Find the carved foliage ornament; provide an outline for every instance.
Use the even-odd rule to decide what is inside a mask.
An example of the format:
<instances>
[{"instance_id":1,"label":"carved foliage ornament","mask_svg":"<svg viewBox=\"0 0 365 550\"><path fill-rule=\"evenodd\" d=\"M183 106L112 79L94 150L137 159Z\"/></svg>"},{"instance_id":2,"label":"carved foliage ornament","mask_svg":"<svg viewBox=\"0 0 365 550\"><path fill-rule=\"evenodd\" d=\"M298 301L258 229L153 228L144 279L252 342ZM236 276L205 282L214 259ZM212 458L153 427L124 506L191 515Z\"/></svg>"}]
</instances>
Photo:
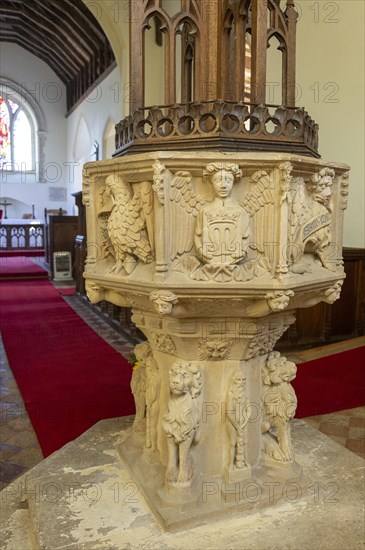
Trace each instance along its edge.
<instances>
[{"instance_id":1,"label":"carved foliage ornament","mask_svg":"<svg viewBox=\"0 0 365 550\"><path fill-rule=\"evenodd\" d=\"M156 194L158 198L161 205L163 205L165 200L164 181L165 174L166 168L158 159L153 165L154 174L153 179L153 183L152 187Z\"/></svg>"},{"instance_id":2,"label":"carved foliage ornament","mask_svg":"<svg viewBox=\"0 0 365 550\"><path fill-rule=\"evenodd\" d=\"M154 348L163 352L169 353L173 353L177 350L174 342L170 335L163 333L164 332L151 331L151 338Z\"/></svg>"},{"instance_id":3,"label":"carved foliage ornament","mask_svg":"<svg viewBox=\"0 0 365 550\"><path fill-rule=\"evenodd\" d=\"M85 169L83 169L83 175L82 196L83 205L88 206L90 205L90 196L91 178Z\"/></svg>"},{"instance_id":4,"label":"carved foliage ornament","mask_svg":"<svg viewBox=\"0 0 365 550\"><path fill-rule=\"evenodd\" d=\"M343 174L341 178L340 189L340 206L343 211L347 208L348 201L349 173L348 171Z\"/></svg>"},{"instance_id":5,"label":"carved foliage ornament","mask_svg":"<svg viewBox=\"0 0 365 550\"><path fill-rule=\"evenodd\" d=\"M267 322L258 324L257 332L252 339L244 356L244 359L249 359L257 356L266 354L272 351L276 343L288 328L295 321L295 317L291 315L286 315L283 317Z\"/></svg>"}]
</instances>

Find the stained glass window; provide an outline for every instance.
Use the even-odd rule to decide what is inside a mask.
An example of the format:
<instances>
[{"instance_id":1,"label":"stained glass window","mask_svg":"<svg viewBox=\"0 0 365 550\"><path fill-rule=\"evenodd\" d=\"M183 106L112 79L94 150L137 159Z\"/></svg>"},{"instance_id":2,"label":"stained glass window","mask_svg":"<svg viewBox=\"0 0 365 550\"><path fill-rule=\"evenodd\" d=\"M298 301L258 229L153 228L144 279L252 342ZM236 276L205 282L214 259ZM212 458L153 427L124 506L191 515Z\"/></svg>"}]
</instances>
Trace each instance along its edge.
<instances>
[{"instance_id":1,"label":"stained glass window","mask_svg":"<svg viewBox=\"0 0 365 550\"><path fill-rule=\"evenodd\" d=\"M17 171L29 171L34 170L34 124L29 114L24 106L5 96L0 96L0 167L2 170Z\"/></svg>"}]
</instances>

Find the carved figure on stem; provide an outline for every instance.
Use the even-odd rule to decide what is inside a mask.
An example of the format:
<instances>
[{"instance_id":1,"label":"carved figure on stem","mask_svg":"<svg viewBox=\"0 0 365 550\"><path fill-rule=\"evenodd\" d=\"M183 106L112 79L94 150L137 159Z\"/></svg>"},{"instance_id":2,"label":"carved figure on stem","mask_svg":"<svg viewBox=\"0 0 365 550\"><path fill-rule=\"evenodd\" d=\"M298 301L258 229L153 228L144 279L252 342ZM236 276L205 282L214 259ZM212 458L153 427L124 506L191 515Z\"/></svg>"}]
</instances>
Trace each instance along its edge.
<instances>
[{"instance_id":1,"label":"carved figure on stem","mask_svg":"<svg viewBox=\"0 0 365 550\"><path fill-rule=\"evenodd\" d=\"M180 361L172 365L169 372L169 378L170 396L168 404L168 409L163 418L162 427L167 435L168 451L168 462L166 474L166 480L171 483L187 485L191 483L193 472L189 453L191 446L199 442L199 431L201 420L201 403L199 397L202 390L201 374L197 366L190 362Z\"/></svg>"},{"instance_id":2,"label":"carved figure on stem","mask_svg":"<svg viewBox=\"0 0 365 550\"><path fill-rule=\"evenodd\" d=\"M159 412L159 399L161 379L157 363L153 357L151 347L145 361L146 367L146 448L150 450L153 454L157 452L157 423Z\"/></svg>"},{"instance_id":3,"label":"carved figure on stem","mask_svg":"<svg viewBox=\"0 0 365 550\"><path fill-rule=\"evenodd\" d=\"M134 351L137 360L134 365L131 382L131 389L134 397L136 412L134 422L132 428L134 430L140 429L142 421L146 416L146 360L150 352L150 346L148 342L144 342L136 345Z\"/></svg>"},{"instance_id":4,"label":"carved figure on stem","mask_svg":"<svg viewBox=\"0 0 365 550\"><path fill-rule=\"evenodd\" d=\"M226 425L230 446L229 460L228 467L230 470L237 469L242 469L247 467L246 451L247 445L247 426L251 413L251 408L246 389L246 377L242 370L238 368L233 374L231 380L227 393L226 404Z\"/></svg>"},{"instance_id":5,"label":"carved figure on stem","mask_svg":"<svg viewBox=\"0 0 365 550\"><path fill-rule=\"evenodd\" d=\"M281 356L279 352L273 351L269 355L263 369L263 382L264 386L262 399L263 403L263 411L262 432L264 435L264 440L265 452L275 460L282 462L287 462L293 459L290 436L290 421L294 416L297 404L296 396L293 388L290 383L296 377L296 365L285 358ZM273 427L276 431L276 436L271 430Z\"/></svg>"},{"instance_id":6,"label":"carved figure on stem","mask_svg":"<svg viewBox=\"0 0 365 550\"><path fill-rule=\"evenodd\" d=\"M131 185L118 174L111 174L106 179L106 188L110 194L113 205L107 224L107 229L112 247L115 263L109 273L128 275L133 272L137 264L137 259L147 264L153 260L153 252L152 197L151 185L147 182L143 182L136 193L133 193Z\"/></svg>"}]
</instances>

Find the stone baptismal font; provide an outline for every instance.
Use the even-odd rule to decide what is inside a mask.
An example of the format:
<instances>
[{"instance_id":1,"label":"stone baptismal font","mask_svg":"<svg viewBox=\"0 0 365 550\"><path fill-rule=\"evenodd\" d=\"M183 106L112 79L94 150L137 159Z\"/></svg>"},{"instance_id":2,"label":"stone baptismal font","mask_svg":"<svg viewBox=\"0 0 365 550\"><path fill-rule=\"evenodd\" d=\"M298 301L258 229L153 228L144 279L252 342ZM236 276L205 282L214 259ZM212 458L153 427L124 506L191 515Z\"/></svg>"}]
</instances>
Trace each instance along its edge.
<instances>
[{"instance_id":1,"label":"stone baptismal font","mask_svg":"<svg viewBox=\"0 0 365 550\"><path fill-rule=\"evenodd\" d=\"M104 300L132 309L133 321L147 339L135 347L136 359L131 384L136 406L135 422L118 449L161 526L171 529L197 524L228 513L245 514L245 510L274 504L284 488L289 491L305 480L301 465L296 462L290 436L290 421L295 413L297 401L291 382L296 376L296 365L274 350L277 341L295 320L293 311L322 302L332 303L339 297L344 277L342 254L342 229L348 189L348 166L322 160L318 153L318 127L303 108L295 107L295 39L297 15L293 1L265 0L176 0L176 13L167 12L163 0L130 0L130 82L138 83L131 95L130 114L116 126L116 152L113 159L85 165L82 196L87 210L88 254L85 275L88 296L93 303ZM160 76L165 96L161 106L146 107L145 42L147 32L153 32L159 48L164 49L164 74ZM275 36L282 56L281 79L282 103L276 106L266 104L267 46Z\"/></svg>"}]
</instances>

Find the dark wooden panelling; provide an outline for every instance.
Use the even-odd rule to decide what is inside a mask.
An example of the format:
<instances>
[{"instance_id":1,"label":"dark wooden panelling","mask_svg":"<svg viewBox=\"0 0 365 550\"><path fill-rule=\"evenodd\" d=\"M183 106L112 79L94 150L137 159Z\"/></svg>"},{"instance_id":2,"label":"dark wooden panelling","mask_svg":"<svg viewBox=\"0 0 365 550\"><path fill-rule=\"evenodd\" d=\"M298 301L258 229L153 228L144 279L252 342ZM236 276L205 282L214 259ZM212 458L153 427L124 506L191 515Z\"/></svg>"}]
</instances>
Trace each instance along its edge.
<instances>
[{"instance_id":1,"label":"dark wooden panelling","mask_svg":"<svg viewBox=\"0 0 365 550\"><path fill-rule=\"evenodd\" d=\"M74 245L76 236L78 232L78 216L54 216L49 216L46 231L47 235L46 244L46 261L50 267L52 277L54 276L53 269L53 253L60 251L67 251L71 253L72 257L72 265L75 266L75 247Z\"/></svg>"},{"instance_id":2,"label":"dark wooden panelling","mask_svg":"<svg viewBox=\"0 0 365 550\"><path fill-rule=\"evenodd\" d=\"M87 252L86 223L86 208L82 201L82 191L71 194L75 197L75 204L78 209L78 229L74 244L75 252L75 273L74 275L76 283L76 293L86 297L85 282L83 275L86 260Z\"/></svg>"},{"instance_id":3,"label":"dark wooden panelling","mask_svg":"<svg viewBox=\"0 0 365 550\"><path fill-rule=\"evenodd\" d=\"M340 299L331 306L331 337L335 339L346 337L349 334L355 336L363 335L365 331L365 250L361 249L345 249L344 252L346 278L343 285Z\"/></svg>"},{"instance_id":4,"label":"dark wooden panelling","mask_svg":"<svg viewBox=\"0 0 365 550\"><path fill-rule=\"evenodd\" d=\"M297 348L308 348L361 336L365 331L365 249L344 248L343 253L346 278L343 285L340 299L333 304L321 303L313 307L297 310L296 315L297 320L281 338L276 347L281 350L289 350Z\"/></svg>"}]
</instances>

